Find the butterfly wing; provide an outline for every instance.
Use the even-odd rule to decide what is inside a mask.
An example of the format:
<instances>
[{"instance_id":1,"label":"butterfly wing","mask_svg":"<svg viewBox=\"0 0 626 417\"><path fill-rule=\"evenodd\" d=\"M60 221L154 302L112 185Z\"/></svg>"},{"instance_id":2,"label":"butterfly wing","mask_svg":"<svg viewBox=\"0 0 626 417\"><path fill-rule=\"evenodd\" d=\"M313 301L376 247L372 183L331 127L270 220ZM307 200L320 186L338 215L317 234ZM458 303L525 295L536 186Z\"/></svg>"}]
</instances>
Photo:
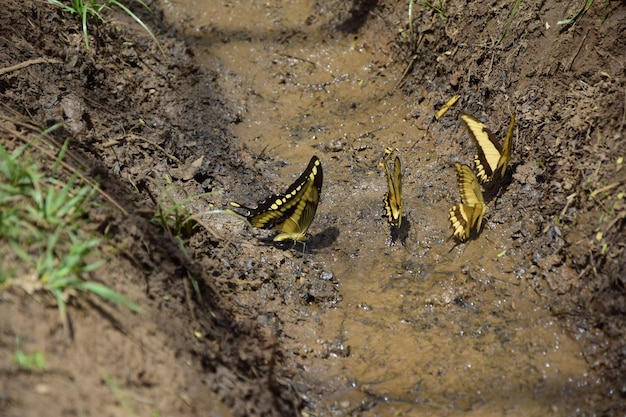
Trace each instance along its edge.
<instances>
[{"instance_id":1,"label":"butterfly wing","mask_svg":"<svg viewBox=\"0 0 626 417\"><path fill-rule=\"evenodd\" d=\"M474 117L466 113L462 113L460 117L477 146L477 153L475 156L475 164L478 179L482 182L486 182L492 180L497 169L502 155L502 147L493 134L484 124Z\"/></svg>"},{"instance_id":2,"label":"butterfly wing","mask_svg":"<svg viewBox=\"0 0 626 417\"><path fill-rule=\"evenodd\" d=\"M480 230L485 209L484 205L479 203L474 206L463 204L456 205L449 210L449 216L454 235L462 242L470 238L470 236L477 234Z\"/></svg>"},{"instance_id":3,"label":"butterfly wing","mask_svg":"<svg viewBox=\"0 0 626 417\"><path fill-rule=\"evenodd\" d=\"M282 223L276 225L275 230L282 232L274 238L274 241L282 241L288 239L296 241L303 241L307 240L306 233L315 216L320 196L320 190L314 184L311 180L304 189L302 194L297 201L293 211Z\"/></svg>"},{"instance_id":4,"label":"butterfly wing","mask_svg":"<svg viewBox=\"0 0 626 417\"><path fill-rule=\"evenodd\" d=\"M457 176L457 182L460 192L462 203L472 206L476 205L478 203L484 204L484 200L480 186L476 176L470 167L464 164L455 163L455 168Z\"/></svg>"},{"instance_id":5,"label":"butterfly wing","mask_svg":"<svg viewBox=\"0 0 626 417\"><path fill-rule=\"evenodd\" d=\"M393 173L391 172L387 163L385 161L385 167L389 191L385 195L384 200L385 206L385 210L389 223L399 228L400 228L402 219L402 174L400 158L396 155L394 162L394 166Z\"/></svg>"},{"instance_id":6,"label":"butterfly wing","mask_svg":"<svg viewBox=\"0 0 626 417\"><path fill-rule=\"evenodd\" d=\"M315 214L319 200L323 179L323 174L320 160L315 156L313 156L304 172L282 195L275 195L259 203L256 208L249 208L236 203L230 203L235 207L247 210L246 218L253 227L266 229L270 228L282 232L273 240L280 241L289 239L302 241L306 240L306 232Z\"/></svg>"},{"instance_id":7,"label":"butterfly wing","mask_svg":"<svg viewBox=\"0 0 626 417\"><path fill-rule=\"evenodd\" d=\"M478 179L470 167L463 164L455 163L456 176L462 203L451 208L449 212L449 216L454 235L461 241L467 240L472 234L476 234L480 231L483 219L486 211L486 207Z\"/></svg>"},{"instance_id":8,"label":"butterfly wing","mask_svg":"<svg viewBox=\"0 0 626 417\"><path fill-rule=\"evenodd\" d=\"M506 173L507 168L509 163L511 159L513 144L513 137L515 121L515 114L512 114L505 139L503 143L502 153L500 157L495 171L493 176L495 180L501 180Z\"/></svg>"},{"instance_id":9,"label":"butterfly wing","mask_svg":"<svg viewBox=\"0 0 626 417\"><path fill-rule=\"evenodd\" d=\"M273 228L276 223L284 216L284 213L289 207L285 205L287 201L284 195L280 195L276 194L258 203L256 208L247 207L235 202L231 202L230 205L234 207L246 210L246 214L244 214L250 225L256 228L265 229Z\"/></svg>"}]
</instances>

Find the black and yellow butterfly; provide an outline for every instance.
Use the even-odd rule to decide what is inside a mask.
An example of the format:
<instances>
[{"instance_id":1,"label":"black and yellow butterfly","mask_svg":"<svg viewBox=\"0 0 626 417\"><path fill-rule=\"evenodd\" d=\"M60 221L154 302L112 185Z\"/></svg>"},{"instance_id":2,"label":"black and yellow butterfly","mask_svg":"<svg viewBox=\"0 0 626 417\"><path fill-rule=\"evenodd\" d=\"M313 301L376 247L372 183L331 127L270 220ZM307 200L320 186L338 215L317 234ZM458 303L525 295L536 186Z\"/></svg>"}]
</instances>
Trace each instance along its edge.
<instances>
[{"instance_id":1,"label":"black and yellow butterfly","mask_svg":"<svg viewBox=\"0 0 626 417\"><path fill-rule=\"evenodd\" d=\"M459 116L464 123L470 135L476 143L478 151L475 157L475 166L478 178L481 182L500 181L504 178L511 157L513 145L513 136L515 120L515 115L512 113L511 120L502 146L498 141L490 130L484 124L474 117L466 113L463 113Z\"/></svg>"},{"instance_id":2,"label":"black and yellow butterfly","mask_svg":"<svg viewBox=\"0 0 626 417\"><path fill-rule=\"evenodd\" d=\"M258 203L257 208L250 208L234 202L229 203L235 207L248 211L244 216L252 226L256 228L276 230L280 232L273 240L282 241L289 239L296 241L307 241L306 233L315 215L320 197L323 180L323 173L321 163L317 156L313 156L306 169L301 175L287 190L284 194L274 195Z\"/></svg>"},{"instance_id":3,"label":"black and yellow butterfly","mask_svg":"<svg viewBox=\"0 0 626 417\"><path fill-rule=\"evenodd\" d=\"M486 207L480 185L475 174L470 167L464 164L455 163L456 176L462 203L453 207L449 211L449 217L453 231L453 236L456 236L462 242L479 233L482 225L483 218L486 212Z\"/></svg>"},{"instance_id":4,"label":"black and yellow butterfly","mask_svg":"<svg viewBox=\"0 0 626 417\"><path fill-rule=\"evenodd\" d=\"M390 171L389 164L384 160L384 164L386 172L388 187L389 191L384 195L385 213L390 224L399 228L401 225L403 212L402 199L402 174L400 158L395 156L393 172Z\"/></svg>"}]
</instances>

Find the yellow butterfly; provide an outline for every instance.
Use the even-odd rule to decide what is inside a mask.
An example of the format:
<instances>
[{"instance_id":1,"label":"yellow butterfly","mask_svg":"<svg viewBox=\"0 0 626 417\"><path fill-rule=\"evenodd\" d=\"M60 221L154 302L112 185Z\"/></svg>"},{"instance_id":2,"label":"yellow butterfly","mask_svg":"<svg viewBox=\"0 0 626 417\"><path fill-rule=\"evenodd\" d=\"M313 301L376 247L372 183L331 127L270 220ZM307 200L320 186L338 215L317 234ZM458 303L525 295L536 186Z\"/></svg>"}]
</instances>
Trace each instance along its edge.
<instances>
[{"instance_id":1,"label":"yellow butterfly","mask_svg":"<svg viewBox=\"0 0 626 417\"><path fill-rule=\"evenodd\" d=\"M388 187L389 191L384 195L385 213L390 224L400 228L401 224L403 211L402 202L402 178L401 163L399 157L396 155L394 162L393 174L390 170L389 165L386 160L384 162L387 178Z\"/></svg>"},{"instance_id":2,"label":"yellow butterfly","mask_svg":"<svg viewBox=\"0 0 626 417\"><path fill-rule=\"evenodd\" d=\"M462 203L453 207L449 211L449 217L453 231L453 235L457 237L462 242L479 233L482 225L483 218L486 212L486 207L480 185L475 174L470 167L464 164L455 163L456 176Z\"/></svg>"},{"instance_id":3,"label":"yellow butterfly","mask_svg":"<svg viewBox=\"0 0 626 417\"><path fill-rule=\"evenodd\" d=\"M296 241L307 241L306 233L315 215L319 201L323 180L323 173L321 163L317 156L313 156L306 169L301 175L287 190L284 194L274 195L258 203L257 208L249 208L235 202L229 203L235 207L248 211L244 216L252 226L256 228L276 230L280 232L273 241L283 241L289 239Z\"/></svg>"},{"instance_id":4,"label":"yellow butterfly","mask_svg":"<svg viewBox=\"0 0 626 417\"><path fill-rule=\"evenodd\" d=\"M515 120L515 115L512 114L511 119L506 136L502 146L497 140L491 131L481 122L474 117L466 113L462 113L460 117L464 123L470 135L477 144L478 151L474 158L475 166L478 179L482 182L486 182L494 180L499 181L504 178L511 157L513 145L513 136Z\"/></svg>"}]
</instances>

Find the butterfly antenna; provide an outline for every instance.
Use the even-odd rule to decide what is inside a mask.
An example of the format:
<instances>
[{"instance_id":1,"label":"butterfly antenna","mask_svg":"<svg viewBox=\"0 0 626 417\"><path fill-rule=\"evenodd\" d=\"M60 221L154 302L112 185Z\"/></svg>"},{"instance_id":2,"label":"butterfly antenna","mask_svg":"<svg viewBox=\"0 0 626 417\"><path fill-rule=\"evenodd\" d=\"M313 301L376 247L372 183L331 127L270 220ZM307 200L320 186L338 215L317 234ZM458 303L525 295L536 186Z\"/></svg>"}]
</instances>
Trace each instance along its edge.
<instances>
[{"instance_id":1,"label":"butterfly antenna","mask_svg":"<svg viewBox=\"0 0 626 417\"><path fill-rule=\"evenodd\" d=\"M497 209L497 205L499 197L502 191L502 189L503 188L499 187L497 192L495 196L494 197L493 210L495 210Z\"/></svg>"}]
</instances>

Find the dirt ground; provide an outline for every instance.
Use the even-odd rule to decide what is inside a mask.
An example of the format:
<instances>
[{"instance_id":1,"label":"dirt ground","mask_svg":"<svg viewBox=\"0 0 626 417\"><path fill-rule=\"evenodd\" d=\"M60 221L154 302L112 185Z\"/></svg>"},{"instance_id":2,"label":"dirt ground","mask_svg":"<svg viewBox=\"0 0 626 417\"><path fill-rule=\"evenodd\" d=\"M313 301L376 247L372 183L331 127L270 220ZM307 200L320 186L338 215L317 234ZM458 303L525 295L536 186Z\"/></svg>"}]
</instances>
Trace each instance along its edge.
<instances>
[{"instance_id":1,"label":"dirt ground","mask_svg":"<svg viewBox=\"0 0 626 417\"><path fill-rule=\"evenodd\" d=\"M290 313L308 317L342 303L341 289L335 280L310 280L324 269L308 255L329 253L335 238L331 230L318 235L311 251L260 245L199 223L189 235L175 236L152 221L156 203L206 192L217 202L236 188L252 196L266 193L277 177L255 163L258 159L230 129L241 120L230 99L216 89L217 72L200 66L179 31L164 22L160 3L149 4L155 14L133 9L157 34L166 56L162 55L152 39L118 9L106 13L106 22L90 26L92 49L84 49L79 22L43 1L6 0L0 18L0 89L3 144L14 141L5 126L17 117L45 128L63 120L64 127L51 133L59 145L68 138L77 169L91 176L122 209L103 209L90 214L96 229L123 251L90 278L107 285L144 307L141 315L90 297L73 297L69 310L73 332L68 338L52 299L43 294L29 295L17 287L0 292L0 416L190 415L234 416L322 414L326 387L309 378L307 354L289 352L285 326L299 323ZM626 172L623 166L626 107L626 8L623 2L595 3L573 26L556 29L548 23L573 15L582 4L524 4L515 15L506 35L498 42L512 6L506 2L446 2L445 20L432 11L421 11L414 19L415 32L407 32L407 4L382 1L320 2L319 12L336 16L326 29L330 36L350 36L366 31L379 31L394 41L383 45L400 80L394 92L419 101L429 90L441 92L436 108L461 91L475 114L486 111L505 126L514 101L519 133L513 179L531 197L508 202L519 209L519 230L512 235L517 255L533 277L522 284L541 295L561 325L580 342L596 383L588 392L587 408L574 411L579 415L623 415L626 408L626 264L624 237ZM43 350L49 365L45 373L20 370L12 361L18 337L25 351ZM193 210L208 210L206 202L190 201ZM198 281L200 298L192 287L190 277ZM431 115L414 115L421 120L433 120ZM285 270L295 279L279 279ZM483 45L470 39L490 39Z\"/></svg>"}]
</instances>

